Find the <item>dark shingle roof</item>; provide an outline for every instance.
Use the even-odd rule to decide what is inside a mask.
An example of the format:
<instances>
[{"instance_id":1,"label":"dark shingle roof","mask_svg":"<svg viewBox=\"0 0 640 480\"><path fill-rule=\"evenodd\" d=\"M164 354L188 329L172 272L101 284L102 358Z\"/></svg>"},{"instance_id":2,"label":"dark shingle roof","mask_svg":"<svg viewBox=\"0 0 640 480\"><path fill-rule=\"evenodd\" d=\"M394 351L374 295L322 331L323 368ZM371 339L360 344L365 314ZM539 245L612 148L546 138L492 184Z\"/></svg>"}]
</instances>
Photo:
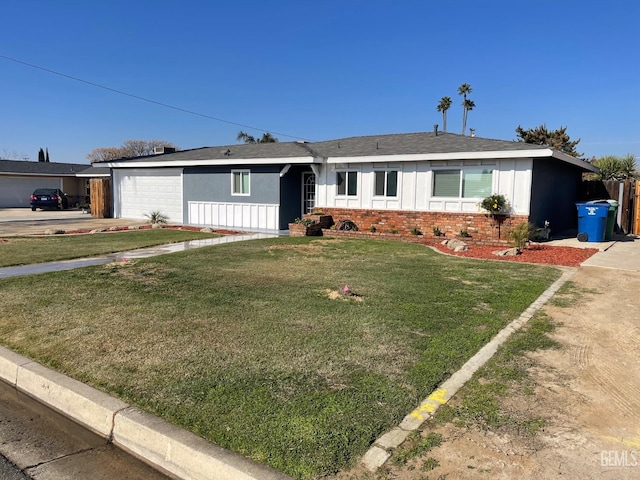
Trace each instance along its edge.
<instances>
[{"instance_id":1,"label":"dark shingle roof","mask_svg":"<svg viewBox=\"0 0 640 480\"><path fill-rule=\"evenodd\" d=\"M252 144L239 144L223 146L207 147L179 151L174 153L169 153L124 159L115 160L104 162L96 162L94 165L101 163L118 162L146 162L150 161L159 162L167 162L201 160L225 160L231 163L236 159L263 159L290 158L310 156L310 153L297 142L278 142L274 143Z\"/></svg>"},{"instance_id":2,"label":"dark shingle roof","mask_svg":"<svg viewBox=\"0 0 640 480\"><path fill-rule=\"evenodd\" d=\"M324 157L340 157L390 155L427 154L491 151L509 151L543 149L548 147L518 142L472 137L449 133L435 133L422 133L394 134L354 137L320 142L314 142L307 145Z\"/></svg>"},{"instance_id":3,"label":"dark shingle roof","mask_svg":"<svg viewBox=\"0 0 640 480\"><path fill-rule=\"evenodd\" d=\"M239 159L281 159L310 156L319 157L349 157L383 155L426 154L490 151L509 151L543 149L548 147L512 141L496 140L477 137L472 137L449 133L429 133L392 134L354 137L318 142L286 142L255 144L240 144L199 148L164 154L116 160L111 161L115 163L154 162L163 163L205 160L224 160L230 163Z\"/></svg>"},{"instance_id":4,"label":"dark shingle roof","mask_svg":"<svg viewBox=\"0 0 640 480\"><path fill-rule=\"evenodd\" d=\"M64 176L74 176L78 173L92 167L86 164L73 164L67 163L45 162L22 161L16 160L0 160L0 173L9 174L49 175Z\"/></svg>"}]
</instances>

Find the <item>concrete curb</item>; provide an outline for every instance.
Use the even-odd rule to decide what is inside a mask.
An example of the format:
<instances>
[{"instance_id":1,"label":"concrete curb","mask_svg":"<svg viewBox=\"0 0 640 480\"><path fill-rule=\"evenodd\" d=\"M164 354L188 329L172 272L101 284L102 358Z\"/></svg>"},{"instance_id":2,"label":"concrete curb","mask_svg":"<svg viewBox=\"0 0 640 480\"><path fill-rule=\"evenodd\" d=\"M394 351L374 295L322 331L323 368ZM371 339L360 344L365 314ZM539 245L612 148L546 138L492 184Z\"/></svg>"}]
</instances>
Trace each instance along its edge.
<instances>
[{"instance_id":1,"label":"concrete curb","mask_svg":"<svg viewBox=\"0 0 640 480\"><path fill-rule=\"evenodd\" d=\"M0 345L0 379L89 429L152 466L171 475L187 480L292 480L289 476L204 440L196 435L142 411L91 387L45 367Z\"/></svg>"},{"instance_id":2,"label":"concrete curb","mask_svg":"<svg viewBox=\"0 0 640 480\"><path fill-rule=\"evenodd\" d=\"M564 268L561 277L557 280L530 305L520 316L505 327L488 343L483 347L456 372L433 392L414 410L405 417L398 426L378 438L362 458L362 462L367 469L374 472L383 465L392 455L391 451L401 445L411 433L419 428L427 419L431 418L439 406L448 402L473 375L483 365L495 354L499 346L505 342L511 335L527 323L533 316L560 288L567 281L575 274L577 268Z\"/></svg>"}]
</instances>

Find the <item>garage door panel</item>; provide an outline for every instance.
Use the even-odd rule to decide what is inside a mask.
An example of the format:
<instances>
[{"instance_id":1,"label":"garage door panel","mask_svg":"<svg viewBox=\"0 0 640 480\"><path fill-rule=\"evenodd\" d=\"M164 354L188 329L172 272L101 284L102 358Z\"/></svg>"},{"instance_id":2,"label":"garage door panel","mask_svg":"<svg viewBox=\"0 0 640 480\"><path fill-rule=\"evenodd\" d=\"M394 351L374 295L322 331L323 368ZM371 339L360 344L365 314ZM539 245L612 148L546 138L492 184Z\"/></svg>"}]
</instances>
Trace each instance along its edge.
<instances>
[{"instance_id":1,"label":"garage door panel","mask_svg":"<svg viewBox=\"0 0 640 480\"><path fill-rule=\"evenodd\" d=\"M38 188L62 188L62 180L58 178L40 177L0 176L0 208L9 208L30 207L30 195Z\"/></svg>"},{"instance_id":2,"label":"garage door panel","mask_svg":"<svg viewBox=\"0 0 640 480\"><path fill-rule=\"evenodd\" d=\"M119 170L114 172L114 182L116 190L117 208L117 217L143 219L152 212L158 211L167 216L171 223L183 223L182 202L182 169L153 169L151 170Z\"/></svg>"}]
</instances>

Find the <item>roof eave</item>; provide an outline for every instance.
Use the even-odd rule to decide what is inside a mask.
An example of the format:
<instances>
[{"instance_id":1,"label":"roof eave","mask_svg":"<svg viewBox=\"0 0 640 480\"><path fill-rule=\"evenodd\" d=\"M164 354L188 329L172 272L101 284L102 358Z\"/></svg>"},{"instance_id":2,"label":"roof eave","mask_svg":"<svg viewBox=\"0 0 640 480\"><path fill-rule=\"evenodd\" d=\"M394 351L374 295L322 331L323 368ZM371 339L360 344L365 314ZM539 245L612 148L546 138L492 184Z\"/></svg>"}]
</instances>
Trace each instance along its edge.
<instances>
[{"instance_id":1,"label":"roof eave","mask_svg":"<svg viewBox=\"0 0 640 480\"><path fill-rule=\"evenodd\" d=\"M144 161L119 161L107 162L103 165L112 168L136 168L159 167L177 167L200 166L223 166L246 165L266 165L291 164L302 164L321 163L321 159L309 156L303 157L289 157L267 158L249 158L235 159L231 158L219 159L189 160L182 160Z\"/></svg>"}]
</instances>

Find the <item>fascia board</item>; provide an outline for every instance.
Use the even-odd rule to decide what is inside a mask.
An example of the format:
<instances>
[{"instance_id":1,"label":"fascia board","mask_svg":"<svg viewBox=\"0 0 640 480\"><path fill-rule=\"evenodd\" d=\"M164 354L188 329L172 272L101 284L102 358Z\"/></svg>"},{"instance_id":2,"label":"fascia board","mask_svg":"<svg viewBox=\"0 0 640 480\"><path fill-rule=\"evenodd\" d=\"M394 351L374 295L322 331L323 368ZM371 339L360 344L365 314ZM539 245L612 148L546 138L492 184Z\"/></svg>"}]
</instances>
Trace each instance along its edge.
<instances>
[{"instance_id":1,"label":"fascia board","mask_svg":"<svg viewBox=\"0 0 640 480\"><path fill-rule=\"evenodd\" d=\"M328 157L325 163L332 164L359 163L381 163L404 162L429 161L454 160L474 160L497 159L532 158L537 158L552 157L590 171L597 172L598 168L585 161L564 153L546 148L540 149L505 151L459 152L420 154L396 155L385 155L342 157Z\"/></svg>"},{"instance_id":2,"label":"fascia board","mask_svg":"<svg viewBox=\"0 0 640 480\"><path fill-rule=\"evenodd\" d=\"M379 163L427 161L448 160L498 159L511 158L551 157L553 152L550 148L541 150L492 151L472 152L460 152L440 153L397 155L385 155L342 157L329 157L326 162L330 164L339 163Z\"/></svg>"},{"instance_id":3,"label":"fascia board","mask_svg":"<svg viewBox=\"0 0 640 480\"><path fill-rule=\"evenodd\" d=\"M99 174L78 174L74 175L77 177L90 178L105 177L109 177L112 175L109 173L101 173Z\"/></svg>"},{"instance_id":4,"label":"fascia board","mask_svg":"<svg viewBox=\"0 0 640 480\"><path fill-rule=\"evenodd\" d=\"M24 177L22 176L45 177L68 177L72 178L78 176L78 174L72 173L64 173L60 174L52 173L43 173L9 172L0 172L0 176L19 176Z\"/></svg>"},{"instance_id":5,"label":"fascia board","mask_svg":"<svg viewBox=\"0 0 640 480\"><path fill-rule=\"evenodd\" d=\"M295 164L300 164L321 163L322 160L310 156L306 157L294 157L272 158L267 159L263 158L223 159L195 160L155 161L127 162L129 161L119 162L118 161L101 163L100 165L112 168L139 168L152 167L156 168L163 167L211 166L226 166L249 165Z\"/></svg>"},{"instance_id":6,"label":"fascia board","mask_svg":"<svg viewBox=\"0 0 640 480\"><path fill-rule=\"evenodd\" d=\"M553 157L555 158L579 167L592 172L598 172L599 170L597 167L586 161L580 159L559 151L553 151Z\"/></svg>"}]
</instances>

